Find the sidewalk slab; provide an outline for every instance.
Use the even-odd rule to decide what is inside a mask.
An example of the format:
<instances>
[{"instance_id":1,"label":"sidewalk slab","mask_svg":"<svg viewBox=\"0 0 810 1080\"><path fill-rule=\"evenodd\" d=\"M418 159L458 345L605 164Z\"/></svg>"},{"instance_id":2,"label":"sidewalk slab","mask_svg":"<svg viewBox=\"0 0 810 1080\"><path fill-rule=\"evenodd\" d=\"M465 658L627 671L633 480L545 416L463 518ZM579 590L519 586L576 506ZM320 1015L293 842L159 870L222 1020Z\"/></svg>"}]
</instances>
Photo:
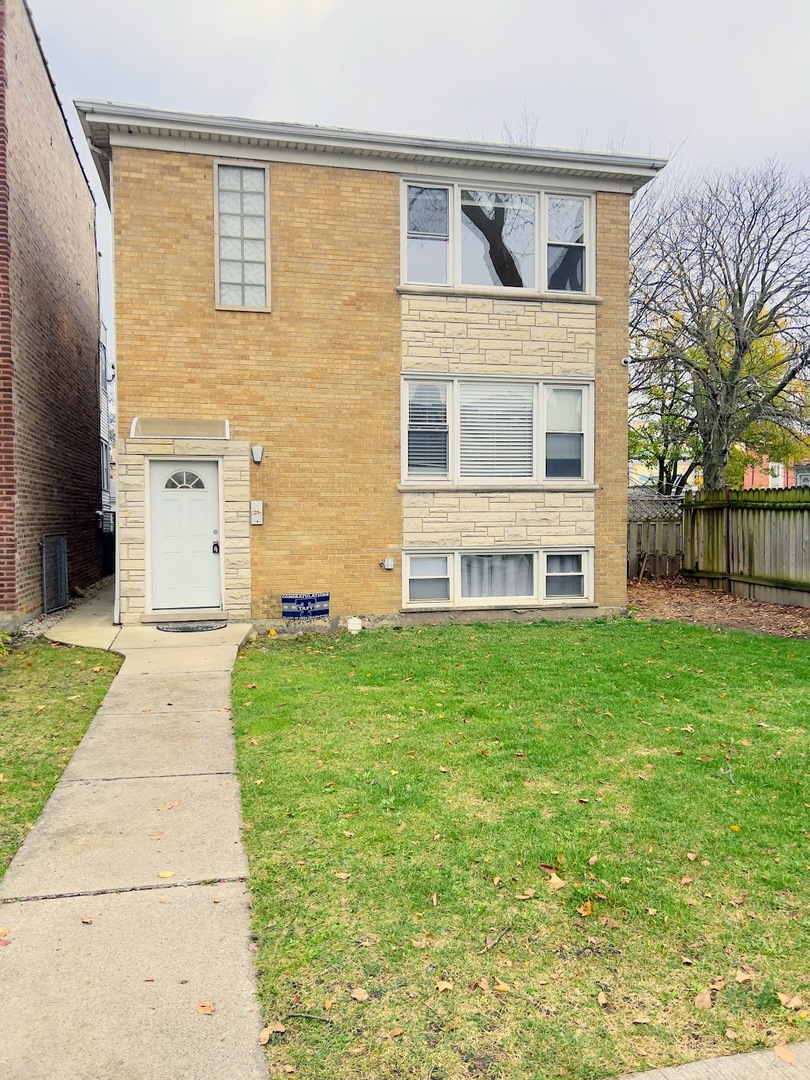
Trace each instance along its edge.
<instances>
[{"instance_id":1,"label":"sidewalk slab","mask_svg":"<svg viewBox=\"0 0 810 1080\"><path fill-rule=\"evenodd\" d=\"M230 714L230 696L231 682L230 673L222 671L206 672L196 672L187 678L171 673L139 674L127 667L126 662L112 683L100 710L150 711L163 713L204 708L208 710L222 710Z\"/></svg>"},{"instance_id":2,"label":"sidewalk slab","mask_svg":"<svg viewBox=\"0 0 810 1080\"><path fill-rule=\"evenodd\" d=\"M792 1043L788 1048L795 1057L797 1063L791 1064L782 1060L770 1049L660 1069L624 1076L620 1080L788 1080L810 1080L810 1042Z\"/></svg>"},{"instance_id":3,"label":"sidewalk slab","mask_svg":"<svg viewBox=\"0 0 810 1080\"><path fill-rule=\"evenodd\" d=\"M54 625L44 632L44 636L51 640L65 644L107 650L111 649L121 627L113 624L115 581L112 577L95 596L69 611Z\"/></svg>"},{"instance_id":4,"label":"sidewalk slab","mask_svg":"<svg viewBox=\"0 0 810 1080\"><path fill-rule=\"evenodd\" d=\"M60 782L39 820L16 855L0 885L0 898L39 896L149 886L230 878L244 878L247 874L247 860L241 841L241 808L238 781L233 775ZM172 870L172 879L160 879L160 871ZM157 841L149 838L162 833Z\"/></svg>"},{"instance_id":5,"label":"sidewalk slab","mask_svg":"<svg viewBox=\"0 0 810 1080\"><path fill-rule=\"evenodd\" d=\"M243 623L229 623L220 630L189 632L170 632L158 630L156 625L135 626L130 624L120 629L115 642L115 651L129 655L131 651L147 648L208 648L221 645L241 646L252 631L252 625Z\"/></svg>"},{"instance_id":6,"label":"sidewalk slab","mask_svg":"<svg viewBox=\"0 0 810 1080\"><path fill-rule=\"evenodd\" d=\"M122 670L128 676L143 674L170 674L231 672L236 658L237 645L211 645L203 647L172 647L162 648L157 646L128 650Z\"/></svg>"},{"instance_id":7,"label":"sidewalk slab","mask_svg":"<svg viewBox=\"0 0 810 1080\"><path fill-rule=\"evenodd\" d=\"M247 889L241 884L226 884L3 905L0 910L12 944L0 951L0 1031L0 1076L7 1080L268 1080L258 1036L261 1025L251 962ZM214 1004L214 1015L199 1014L197 1004L206 1000Z\"/></svg>"},{"instance_id":8,"label":"sidewalk slab","mask_svg":"<svg viewBox=\"0 0 810 1080\"><path fill-rule=\"evenodd\" d=\"M235 764L230 716L226 713L177 711L170 713L141 712L131 713L109 710L97 714L63 774L64 781L143 777L152 777L234 772Z\"/></svg>"}]
</instances>

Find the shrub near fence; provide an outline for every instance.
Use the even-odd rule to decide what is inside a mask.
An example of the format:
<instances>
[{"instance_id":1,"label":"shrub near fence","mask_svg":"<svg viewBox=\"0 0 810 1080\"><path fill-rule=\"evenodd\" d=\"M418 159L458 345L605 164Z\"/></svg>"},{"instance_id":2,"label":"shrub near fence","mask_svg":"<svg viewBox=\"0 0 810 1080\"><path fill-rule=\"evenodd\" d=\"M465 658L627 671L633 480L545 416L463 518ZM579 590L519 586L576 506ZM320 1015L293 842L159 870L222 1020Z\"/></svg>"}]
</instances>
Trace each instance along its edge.
<instances>
[{"instance_id":1,"label":"shrub near fence","mask_svg":"<svg viewBox=\"0 0 810 1080\"><path fill-rule=\"evenodd\" d=\"M774 603L810 607L810 490L803 488L687 493L684 504L684 572L706 587L722 589L741 596Z\"/></svg>"},{"instance_id":2,"label":"shrub near fence","mask_svg":"<svg viewBox=\"0 0 810 1080\"><path fill-rule=\"evenodd\" d=\"M683 501L681 497L663 496L645 489L630 488L628 500L628 556L627 569L628 579L640 581L645 577L658 578L679 574L682 566L683 548L682 514Z\"/></svg>"}]
</instances>

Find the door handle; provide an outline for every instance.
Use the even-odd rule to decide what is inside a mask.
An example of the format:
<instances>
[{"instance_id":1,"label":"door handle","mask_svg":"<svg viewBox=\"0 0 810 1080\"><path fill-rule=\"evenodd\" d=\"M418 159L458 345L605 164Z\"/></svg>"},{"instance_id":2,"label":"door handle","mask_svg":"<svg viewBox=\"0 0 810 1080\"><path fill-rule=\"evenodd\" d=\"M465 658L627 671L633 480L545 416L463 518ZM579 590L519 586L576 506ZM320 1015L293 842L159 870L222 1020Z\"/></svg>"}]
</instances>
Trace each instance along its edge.
<instances>
[{"instance_id":1,"label":"door handle","mask_svg":"<svg viewBox=\"0 0 810 1080\"><path fill-rule=\"evenodd\" d=\"M220 550L220 545L218 541L214 541L212 547L212 552L215 554L219 554Z\"/></svg>"}]
</instances>

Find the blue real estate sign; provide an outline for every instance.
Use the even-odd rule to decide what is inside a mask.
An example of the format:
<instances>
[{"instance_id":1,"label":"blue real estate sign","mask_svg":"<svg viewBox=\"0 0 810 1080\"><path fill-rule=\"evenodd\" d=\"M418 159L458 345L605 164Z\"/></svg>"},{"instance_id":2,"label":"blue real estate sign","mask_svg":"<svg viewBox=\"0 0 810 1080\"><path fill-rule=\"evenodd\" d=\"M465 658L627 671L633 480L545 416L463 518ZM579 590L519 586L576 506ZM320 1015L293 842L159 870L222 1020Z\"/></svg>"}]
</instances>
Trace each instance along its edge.
<instances>
[{"instance_id":1,"label":"blue real estate sign","mask_svg":"<svg viewBox=\"0 0 810 1080\"><path fill-rule=\"evenodd\" d=\"M320 618L327 618L329 614L330 593L310 593L308 594L285 594L281 596L282 618L287 619L300 620Z\"/></svg>"}]
</instances>

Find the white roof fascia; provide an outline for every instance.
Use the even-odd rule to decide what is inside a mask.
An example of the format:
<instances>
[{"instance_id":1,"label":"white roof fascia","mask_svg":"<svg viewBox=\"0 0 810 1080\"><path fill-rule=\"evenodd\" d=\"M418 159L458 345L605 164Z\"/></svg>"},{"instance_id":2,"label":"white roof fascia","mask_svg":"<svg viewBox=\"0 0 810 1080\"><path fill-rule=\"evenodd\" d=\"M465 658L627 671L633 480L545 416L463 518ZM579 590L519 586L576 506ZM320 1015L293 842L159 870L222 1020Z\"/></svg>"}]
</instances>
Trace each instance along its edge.
<instances>
[{"instance_id":1,"label":"white roof fascia","mask_svg":"<svg viewBox=\"0 0 810 1080\"><path fill-rule=\"evenodd\" d=\"M77 100L75 104L104 183L108 183L110 146L126 144L227 156L265 157L270 160L310 160L313 154L324 164L426 175L458 174L460 169L479 171L485 169L522 174L540 174L597 181L611 181L614 188L635 191L651 180L666 163L665 159L616 154L417 137L314 126L171 112L105 101ZM331 155L340 160L324 161L324 155Z\"/></svg>"}]
</instances>

